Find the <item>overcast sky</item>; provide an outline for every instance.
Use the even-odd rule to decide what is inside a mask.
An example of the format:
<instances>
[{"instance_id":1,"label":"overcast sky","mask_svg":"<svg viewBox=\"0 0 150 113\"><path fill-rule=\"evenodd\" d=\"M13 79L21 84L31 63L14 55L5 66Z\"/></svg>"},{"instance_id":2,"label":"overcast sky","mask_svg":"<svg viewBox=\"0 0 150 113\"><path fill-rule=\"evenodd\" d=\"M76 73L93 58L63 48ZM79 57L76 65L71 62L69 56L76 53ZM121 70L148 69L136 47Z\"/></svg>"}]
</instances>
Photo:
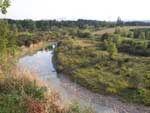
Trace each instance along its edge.
<instances>
[{"instance_id":1,"label":"overcast sky","mask_svg":"<svg viewBox=\"0 0 150 113\"><path fill-rule=\"evenodd\" d=\"M119 15L123 20L150 20L150 0L11 0L11 6L8 10L8 13L5 15L0 15L1 18L23 19L31 19L35 20L48 19L60 19L75 20L80 18L85 19L108 20L116 20Z\"/></svg>"}]
</instances>

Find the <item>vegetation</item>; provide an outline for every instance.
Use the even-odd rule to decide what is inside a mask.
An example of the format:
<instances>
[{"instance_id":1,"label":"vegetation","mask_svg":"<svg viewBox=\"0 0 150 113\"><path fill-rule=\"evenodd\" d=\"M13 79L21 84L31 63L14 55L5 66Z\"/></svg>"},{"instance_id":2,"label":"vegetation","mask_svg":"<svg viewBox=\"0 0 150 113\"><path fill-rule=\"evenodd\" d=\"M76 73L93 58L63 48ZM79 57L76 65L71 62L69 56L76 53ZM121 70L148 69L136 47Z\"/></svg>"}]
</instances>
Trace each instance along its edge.
<instances>
[{"instance_id":1,"label":"vegetation","mask_svg":"<svg viewBox=\"0 0 150 113\"><path fill-rule=\"evenodd\" d=\"M63 73L64 73L69 76L72 80L82 85L95 92L97 92L103 94L109 94L121 96L123 100L125 100L138 103L142 103L149 106L150 104L150 100L149 96L150 92L150 77L149 79L150 57L131 56L127 54L120 53L120 50L117 49L119 45L119 48L124 42L125 40L126 44L130 44L131 40L124 38L120 40L122 41L114 40L120 37L114 38L108 34L109 38L105 40L103 39L108 35L104 34L106 35L101 37L104 38L98 42L94 40L88 39L89 40L66 38L62 39L58 44L58 46L56 50L55 51L55 57L54 55L57 71Z\"/></svg>"},{"instance_id":2,"label":"vegetation","mask_svg":"<svg viewBox=\"0 0 150 113\"><path fill-rule=\"evenodd\" d=\"M10 70L10 72L5 75L1 75L0 82L0 113L92 113L92 111L88 110L81 110L79 106L77 104L73 104L64 106L63 105L62 101L60 100L58 94L54 92L49 89L42 83L38 80L36 78L32 73L25 71L25 72L16 68L14 68Z\"/></svg>"},{"instance_id":3,"label":"vegetation","mask_svg":"<svg viewBox=\"0 0 150 113\"><path fill-rule=\"evenodd\" d=\"M107 52L108 52L110 57L113 58L113 57L117 52L117 48L115 43L110 40L105 40L105 44Z\"/></svg>"},{"instance_id":4,"label":"vegetation","mask_svg":"<svg viewBox=\"0 0 150 113\"><path fill-rule=\"evenodd\" d=\"M69 76L72 80L77 82L91 90L98 93L107 94L117 95L121 97L126 100L139 103L142 103L149 106L150 104L150 100L149 96L150 92L150 84L149 73L150 61L149 63L150 48L149 33L148 29L140 29L140 33L136 36L138 29L134 29L130 30L125 27L117 27L114 34L104 33L102 36L98 35L94 35L91 33L108 26L114 26L114 23L110 23L104 22L80 20L71 22L69 21L65 21L60 22L54 21L40 21L24 20L20 21L6 20L8 21L0 20L0 72L3 64L7 64L7 60L10 56L14 56L16 52L19 48L23 46L30 47L34 44L44 41L50 41L54 39L58 41L58 46L55 52L55 61L58 72L62 72ZM41 113L56 113L92 113L92 111L85 111L81 110L79 105L63 106L62 108L63 102L58 105L54 102L60 101L55 98L56 94L50 93L47 87L39 85L39 83L34 80L27 77L21 72L19 72L19 76L14 73L10 73L3 71L4 73L1 74L2 79L0 79L0 110L3 113L11 112L20 113L34 113L33 111ZM51 25L46 23L51 22Z\"/></svg>"},{"instance_id":5,"label":"vegetation","mask_svg":"<svg viewBox=\"0 0 150 113\"><path fill-rule=\"evenodd\" d=\"M50 33L46 32L40 33L42 32L35 32L31 33L27 32L20 32L17 37L17 41L16 39L17 43L17 44L19 47L23 46L30 47L31 45L41 43L39 42L50 41L48 40L52 41L52 36L51 38Z\"/></svg>"},{"instance_id":6,"label":"vegetation","mask_svg":"<svg viewBox=\"0 0 150 113\"><path fill-rule=\"evenodd\" d=\"M90 20L84 20L80 19L76 21L64 21L48 20L42 20L38 21L28 20L13 20L10 19L6 20L11 26L15 24L19 30L20 31L30 31L28 32L37 31L46 31L53 30L57 28L72 28L87 29L85 28L92 29L98 29L100 27L110 26L114 26L115 23L102 21Z\"/></svg>"},{"instance_id":7,"label":"vegetation","mask_svg":"<svg viewBox=\"0 0 150 113\"><path fill-rule=\"evenodd\" d=\"M19 46L23 45L28 47L33 44L43 41L47 41L52 38L50 37L49 39L49 33L45 32L42 33L38 32L31 33L27 32L18 32L14 25L14 29L10 30L8 26L8 23L2 20L1 19L0 26L0 77L0 113L92 113L94 112L86 108L85 110L81 109L79 105L77 104L67 104L63 106L63 101L59 99L59 98L58 94L52 91L42 83L34 77L34 74L30 73L30 72L17 69L12 67L7 69L7 65L10 63L6 61L9 59L9 56L15 56L16 51L18 51Z\"/></svg>"},{"instance_id":8,"label":"vegetation","mask_svg":"<svg viewBox=\"0 0 150 113\"><path fill-rule=\"evenodd\" d=\"M4 20L0 20L0 113L93 113L93 111L87 109L85 110L81 109L79 105L77 104L68 104L64 105L63 101L59 98L58 94L52 91L35 77L34 74L27 71L20 70L11 66L11 68L8 68L9 62L7 62L8 58L13 56L14 57L16 52L20 46L25 46L29 47L33 44L40 43L38 42L44 41L48 41L53 38L49 37L50 32L42 32L36 31L32 32L24 31L21 32L16 29L20 28L15 24L10 24L6 21ZM6 9L9 5L9 0L0 0L0 12L1 10L4 15L6 13ZM32 22L28 25L33 28L32 23ZM51 34L55 37L56 35L55 33ZM33 29L31 28L32 29L28 29L29 30Z\"/></svg>"},{"instance_id":9,"label":"vegetation","mask_svg":"<svg viewBox=\"0 0 150 113\"><path fill-rule=\"evenodd\" d=\"M149 22L136 21L124 22L120 19L122 18L118 18L117 22L109 22L103 21L91 20L87 20L79 19L76 21L64 21L50 20L46 20L34 21L30 19L22 20L16 20L6 19L5 18L6 22L7 20L10 26L14 26L14 25L18 28L19 32L26 31L30 32L41 31L52 31L56 29L63 28L63 29L68 28L72 28L77 29L75 28L83 29L100 30L98 29L104 28L120 26L149 26L150 24Z\"/></svg>"},{"instance_id":10,"label":"vegetation","mask_svg":"<svg viewBox=\"0 0 150 113\"><path fill-rule=\"evenodd\" d=\"M37 44L44 41L48 42L54 39L58 42L58 46L55 50L54 58L57 71L66 74L74 81L82 85L95 92L110 95L115 95L120 96L122 100L139 103L150 106L150 33L150 29L131 29L123 26L149 26L150 23L137 21L129 22L123 22L119 16L116 22L111 22L92 20L86 20L80 19L76 21L67 21L45 20L36 21L30 20L22 20L0 19L0 113L93 113L93 111L81 109L79 105L75 104L68 105L64 105L58 94L53 92L29 72L20 70L12 67L6 70L3 69L6 65L9 58L15 56L17 49L25 46L31 48L33 44ZM0 0L0 11L3 15L7 13L7 9L10 5L10 0ZM108 33L104 30L106 28L110 29ZM99 34L94 34L94 32L100 32Z\"/></svg>"},{"instance_id":11,"label":"vegetation","mask_svg":"<svg viewBox=\"0 0 150 113\"><path fill-rule=\"evenodd\" d=\"M1 67L3 63L4 65L7 60L8 55L15 54L16 44L16 34L17 30L13 27L13 29L14 30L10 31L9 32L8 23L3 20L0 20L0 69L1 71ZM10 5L10 1L8 0L0 0L0 12L1 10L2 14L5 14L7 11L7 9Z\"/></svg>"},{"instance_id":12,"label":"vegetation","mask_svg":"<svg viewBox=\"0 0 150 113\"><path fill-rule=\"evenodd\" d=\"M10 1L8 0L0 0L0 11L4 14L8 13L7 12L7 9L10 5Z\"/></svg>"},{"instance_id":13,"label":"vegetation","mask_svg":"<svg viewBox=\"0 0 150 113\"><path fill-rule=\"evenodd\" d=\"M134 55L140 56L144 56L149 57L150 53L150 46L149 33L149 29L134 29L130 30L126 28L116 28L115 35L109 36L107 38L109 37L113 39L112 40L116 39L121 41L121 43L122 44L118 45L117 49L118 47L118 51L128 53Z\"/></svg>"}]
</instances>

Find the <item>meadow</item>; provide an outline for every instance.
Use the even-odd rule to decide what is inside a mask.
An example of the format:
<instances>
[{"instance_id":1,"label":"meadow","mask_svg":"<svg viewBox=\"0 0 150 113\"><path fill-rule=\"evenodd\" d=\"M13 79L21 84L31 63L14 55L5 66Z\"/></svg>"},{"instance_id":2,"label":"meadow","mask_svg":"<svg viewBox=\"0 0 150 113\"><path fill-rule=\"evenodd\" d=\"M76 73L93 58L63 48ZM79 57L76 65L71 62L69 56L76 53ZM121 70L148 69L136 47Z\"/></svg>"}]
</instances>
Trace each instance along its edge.
<instances>
[{"instance_id":1,"label":"meadow","mask_svg":"<svg viewBox=\"0 0 150 113\"><path fill-rule=\"evenodd\" d=\"M115 33L111 34L105 33L100 36L94 35L89 38L65 38L59 41L57 49L55 51L55 59L56 65L58 72L63 73L69 76L73 81L78 83L87 88L95 92L106 95L116 95L121 97L122 101L139 103L148 106L150 105L150 97L149 99L150 91L150 70L149 72L150 64L150 59L149 54L150 48L150 44L148 36L144 38L141 37L140 32L138 38L133 36L129 36L130 32L136 34L136 31L144 32L145 34L150 31L146 29L130 30L126 30L126 28L116 28Z\"/></svg>"}]
</instances>

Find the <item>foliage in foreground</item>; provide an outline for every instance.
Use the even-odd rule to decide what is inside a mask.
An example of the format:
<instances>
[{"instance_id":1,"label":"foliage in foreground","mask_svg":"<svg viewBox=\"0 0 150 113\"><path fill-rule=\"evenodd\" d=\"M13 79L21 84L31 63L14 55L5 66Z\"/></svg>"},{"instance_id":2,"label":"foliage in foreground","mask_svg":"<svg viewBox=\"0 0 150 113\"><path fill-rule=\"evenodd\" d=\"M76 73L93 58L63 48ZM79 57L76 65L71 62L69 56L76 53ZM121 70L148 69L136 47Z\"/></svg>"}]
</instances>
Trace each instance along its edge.
<instances>
[{"instance_id":1,"label":"foliage in foreground","mask_svg":"<svg viewBox=\"0 0 150 113\"><path fill-rule=\"evenodd\" d=\"M150 71L149 73L150 65L150 58L148 57L139 57L131 56L124 54L118 53L113 56L113 59L107 51L101 50L95 46L88 46L86 47L79 43L78 39L72 39L68 38L63 40L58 43L58 47L55 51L55 59L56 67L58 71L64 73L70 77L73 80L88 88L95 92L106 94L118 95L126 100L138 103L141 103L149 106L150 104Z\"/></svg>"},{"instance_id":2,"label":"foliage in foreground","mask_svg":"<svg viewBox=\"0 0 150 113\"><path fill-rule=\"evenodd\" d=\"M0 113L93 113L90 111L81 111L79 106L75 104L69 105L64 106L60 100L58 95L59 94L55 93L49 89L42 83L37 80L32 74L26 71L21 71L17 69L13 69L9 74L3 75L0 76Z\"/></svg>"},{"instance_id":3,"label":"foliage in foreground","mask_svg":"<svg viewBox=\"0 0 150 113\"><path fill-rule=\"evenodd\" d=\"M0 0L0 12L2 12L2 14L6 14L7 13L7 9L10 5L10 0Z\"/></svg>"}]
</instances>

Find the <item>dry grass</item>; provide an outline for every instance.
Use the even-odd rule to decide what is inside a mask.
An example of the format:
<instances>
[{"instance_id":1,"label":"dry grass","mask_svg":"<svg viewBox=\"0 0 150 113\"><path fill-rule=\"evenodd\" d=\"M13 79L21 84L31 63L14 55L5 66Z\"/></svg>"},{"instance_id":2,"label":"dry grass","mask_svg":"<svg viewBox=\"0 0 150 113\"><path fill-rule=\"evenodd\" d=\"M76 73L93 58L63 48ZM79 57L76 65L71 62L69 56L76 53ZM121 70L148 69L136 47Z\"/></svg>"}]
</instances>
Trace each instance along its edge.
<instances>
[{"instance_id":1,"label":"dry grass","mask_svg":"<svg viewBox=\"0 0 150 113\"><path fill-rule=\"evenodd\" d=\"M33 98L27 97L25 101L27 108L27 113L44 113L44 107L41 102L40 104L38 101L31 99Z\"/></svg>"},{"instance_id":2,"label":"dry grass","mask_svg":"<svg viewBox=\"0 0 150 113\"><path fill-rule=\"evenodd\" d=\"M89 47L94 46L96 44L88 40L82 40L84 39L81 40L76 40L76 43L75 41L74 46Z\"/></svg>"},{"instance_id":3,"label":"dry grass","mask_svg":"<svg viewBox=\"0 0 150 113\"><path fill-rule=\"evenodd\" d=\"M98 31L94 32L93 35L103 35L105 33L113 34L115 32L115 28L105 28L105 29Z\"/></svg>"},{"instance_id":4,"label":"dry grass","mask_svg":"<svg viewBox=\"0 0 150 113\"><path fill-rule=\"evenodd\" d=\"M94 32L93 31L93 35L103 35L105 33L113 34L115 31L115 27L111 28L105 28L101 30ZM127 27L129 29L144 29L142 28L149 29L150 27L150 26L124 26Z\"/></svg>"},{"instance_id":5,"label":"dry grass","mask_svg":"<svg viewBox=\"0 0 150 113\"><path fill-rule=\"evenodd\" d=\"M36 75L26 70L22 70L17 68L12 68L7 75L3 76L0 77L0 100L2 99L1 103L0 101L0 105L4 106L5 107L0 107L0 111L4 112L4 113L8 112L23 113L87 113L87 111L81 112L77 112L75 111L80 111L79 108L73 109L72 108L70 104L64 104L63 101L61 101L58 94L50 89L51 88L46 87L45 83L41 82L36 76ZM16 103L16 99L14 101L14 97L15 98L19 99ZM8 97L10 103L7 103ZM11 106L10 108L8 107Z\"/></svg>"}]
</instances>

